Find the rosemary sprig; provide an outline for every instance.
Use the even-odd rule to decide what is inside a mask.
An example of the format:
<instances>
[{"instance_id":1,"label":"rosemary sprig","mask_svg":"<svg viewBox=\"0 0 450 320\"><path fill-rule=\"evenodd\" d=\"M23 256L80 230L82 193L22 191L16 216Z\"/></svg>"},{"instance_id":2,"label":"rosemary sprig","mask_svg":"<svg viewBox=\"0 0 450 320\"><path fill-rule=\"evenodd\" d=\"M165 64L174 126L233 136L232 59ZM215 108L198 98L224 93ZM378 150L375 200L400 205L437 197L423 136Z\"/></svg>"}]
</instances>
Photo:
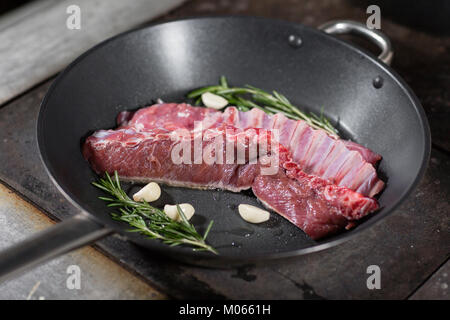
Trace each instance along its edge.
<instances>
[{"instance_id":1,"label":"rosemary sprig","mask_svg":"<svg viewBox=\"0 0 450 320\"><path fill-rule=\"evenodd\" d=\"M269 114L281 113L292 119L306 121L312 127L318 129L322 129L334 136L338 136L338 132L323 114L323 108L320 117L312 112L308 114L291 104L289 100L283 95L276 91L270 93L249 85L242 87L229 87L227 80L224 76L221 76L219 85L203 87L192 91L187 94L188 98L196 99L194 104L201 105L201 95L206 92L210 92L223 97L227 100L230 105L234 105L241 111L247 111L253 108L258 108ZM246 99L249 95L252 99Z\"/></svg>"},{"instance_id":2,"label":"rosemary sprig","mask_svg":"<svg viewBox=\"0 0 450 320\"><path fill-rule=\"evenodd\" d=\"M178 212L183 221L178 222L171 219L161 210L152 206L147 201L137 202L131 199L122 188L120 182L117 172L115 172L113 179L106 171L105 178L101 178L96 182L91 183L96 187L102 190L110 195L110 197L98 197L102 200L108 202L108 207L118 207L118 212L111 214L114 220L125 222L134 228L129 232L138 232L152 239L158 239L171 246L175 246L183 244L193 246L195 250L199 251L203 250L212 252L217 254L216 250L205 242L205 240L212 226L213 221L210 222L203 236L198 233L193 225L189 223L181 208L177 205Z\"/></svg>"}]
</instances>

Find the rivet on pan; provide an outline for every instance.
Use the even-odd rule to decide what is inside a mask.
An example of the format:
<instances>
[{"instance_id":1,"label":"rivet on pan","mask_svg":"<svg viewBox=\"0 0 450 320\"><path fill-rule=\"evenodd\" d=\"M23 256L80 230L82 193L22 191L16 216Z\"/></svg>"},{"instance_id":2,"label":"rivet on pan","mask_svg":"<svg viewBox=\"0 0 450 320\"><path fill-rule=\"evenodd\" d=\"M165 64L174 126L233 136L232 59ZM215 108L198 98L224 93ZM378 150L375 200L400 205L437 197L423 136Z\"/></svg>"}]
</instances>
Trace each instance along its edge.
<instances>
[{"instance_id":1,"label":"rivet on pan","mask_svg":"<svg viewBox=\"0 0 450 320\"><path fill-rule=\"evenodd\" d=\"M289 45L294 48L299 48L302 44L302 40L299 36L291 34L288 38Z\"/></svg>"},{"instance_id":2,"label":"rivet on pan","mask_svg":"<svg viewBox=\"0 0 450 320\"><path fill-rule=\"evenodd\" d=\"M383 86L384 80L381 76L378 76L373 79L373 86L377 89L381 88Z\"/></svg>"},{"instance_id":3,"label":"rivet on pan","mask_svg":"<svg viewBox=\"0 0 450 320\"><path fill-rule=\"evenodd\" d=\"M234 242L234 240L231 244L232 248L233 247L241 248L242 246L242 244L237 242Z\"/></svg>"}]
</instances>

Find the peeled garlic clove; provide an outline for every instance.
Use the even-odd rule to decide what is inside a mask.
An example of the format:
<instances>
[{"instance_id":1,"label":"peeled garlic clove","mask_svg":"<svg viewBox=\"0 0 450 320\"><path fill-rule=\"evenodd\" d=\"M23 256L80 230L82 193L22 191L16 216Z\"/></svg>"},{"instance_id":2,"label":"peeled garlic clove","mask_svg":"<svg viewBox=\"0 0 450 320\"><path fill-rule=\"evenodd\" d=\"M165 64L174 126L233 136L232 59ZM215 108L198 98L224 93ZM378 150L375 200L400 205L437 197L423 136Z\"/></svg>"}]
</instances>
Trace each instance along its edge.
<instances>
[{"instance_id":1,"label":"peeled garlic clove","mask_svg":"<svg viewBox=\"0 0 450 320\"><path fill-rule=\"evenodd\" d=\"M215 109L221 109L225 107L228 103L228 101L224 98L218 95L208 92L201 94L201 97L203 104L207 107Z\"/></svg>"},{"instance_id":2,"label":"peeled garlic clove","mask_svg":"<svg viewBox=\"0 0 450 320\"><path fill-rule=\"evenodd\" d=\"M164 211L168 217L169 216L172 220L178 221L182 221L182 219L178 212L177 205L165 205L164 207ZM180 209L182 210L187 220L190 220L194 214L195 213L195 209L191 204L187 203L181 203L183 204L179 204Z\"/></svg>"},{"instance_id":3,"label":"peeled garlic clove","mask_svg":"<svg viewBox=\"0 0 450 320\"><path fill-rule=\"evenodd\" d=\"M163 210L166 215L171 219L176 221L179 215L178 214L177 208L176 205L165 205Z\"/></svg>"},{"instance_id":4,"label":"peeled garlic clove","mask_svg":"<svg viewBox=\"0 0 450 320\"><path fill-rule=\"evenodd\" d=\"M261 223L266 221L269 220L270 214L268 211L259 208L251 205L245 204L240 204L238 207L239 213L242 218L246 221L252 223Z\"/></svg>"},{"instance_id":5,"label":"peeled garlic clove","mask_svg":"<svg viewBox=\"0 0 450 320\"><path fill-rule=\"evenodd\" d=\"M148 202L152 202L158 200L161 194L161 190L158 184L154 182L151 182L144 187L132 196L135 201L140 201L144 200Z\"/></svg>"}]
</instances>

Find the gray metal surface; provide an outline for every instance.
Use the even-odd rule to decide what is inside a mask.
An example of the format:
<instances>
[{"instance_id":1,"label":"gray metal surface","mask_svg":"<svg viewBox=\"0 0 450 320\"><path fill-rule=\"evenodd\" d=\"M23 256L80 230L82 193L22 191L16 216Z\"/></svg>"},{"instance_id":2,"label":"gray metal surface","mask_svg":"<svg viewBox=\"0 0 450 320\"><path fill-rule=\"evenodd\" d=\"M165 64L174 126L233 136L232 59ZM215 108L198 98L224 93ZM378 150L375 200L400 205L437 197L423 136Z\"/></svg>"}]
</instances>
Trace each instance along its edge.
<instances>
[{"instance_id":1,"label":"gray metal surface","mask_svg":"<svg viewBox=\"0 0 450 320\"><path fill-rule=\"evenodd\" d=\"M391 64L394 54L393 48L390 40L385 34L378 30L373 30L369 29L363 24L358 22L347 20L338 20L334 21L331 21L319 26L318 29L322 30L329 34L343 35L341 34L357 34L362 36L373 42L375 44L381 49L381 53L378 55L378 59L389 65Z\"/></svg>"}]
</instances>

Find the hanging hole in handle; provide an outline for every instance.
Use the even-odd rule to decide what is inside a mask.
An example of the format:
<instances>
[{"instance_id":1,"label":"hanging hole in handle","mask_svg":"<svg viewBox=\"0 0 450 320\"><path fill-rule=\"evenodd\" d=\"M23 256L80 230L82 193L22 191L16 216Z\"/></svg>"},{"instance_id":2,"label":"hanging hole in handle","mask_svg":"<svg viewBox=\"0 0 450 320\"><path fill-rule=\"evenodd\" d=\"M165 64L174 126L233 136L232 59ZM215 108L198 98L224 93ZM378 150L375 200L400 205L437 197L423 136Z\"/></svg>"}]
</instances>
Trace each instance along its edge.
<instances>
[{"instance_id":1,"label":"hanging hole in handle","mask_svg":"<svg viewBox=\"0 0 450 320\"><path fill-rule=\"evenodd\" d=\"M381 49L381 53L378 57L379 59L388 65L390 65L392 61L394 52L393 51L391 43L388 37L383 33L378 30L369 29L363 24L358 22L347 20L337 20L328 22L319 26L318 29L323 31L328 34L336 34L345 35L352 34L362 36L367 39Z\"/></svg>"}]
</instances>

